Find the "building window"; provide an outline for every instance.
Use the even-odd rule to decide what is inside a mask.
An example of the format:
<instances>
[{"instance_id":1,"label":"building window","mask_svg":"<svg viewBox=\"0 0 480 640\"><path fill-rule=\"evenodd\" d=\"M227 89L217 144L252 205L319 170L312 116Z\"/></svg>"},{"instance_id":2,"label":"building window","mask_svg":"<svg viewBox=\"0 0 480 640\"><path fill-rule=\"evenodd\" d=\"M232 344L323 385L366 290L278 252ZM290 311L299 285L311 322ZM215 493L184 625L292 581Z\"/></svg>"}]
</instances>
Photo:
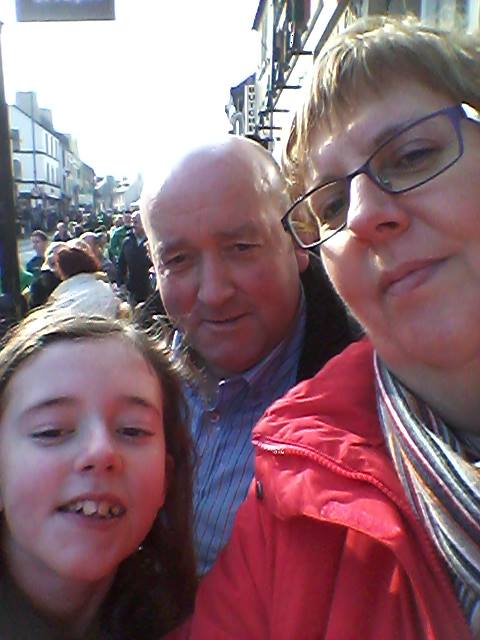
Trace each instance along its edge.
<instances>
[{"instance_id":1,"label":"building window","mask_svg":"<svg viewBox=\"0 0 480 640\"><path fill-rule=\"evenodd\" d=\"M11 129L11 133L12 149L14 151L20 151L20 141L19 130L17 129Z\"/></svg>"},{"instance_id":2,"label":"building window","mask_svg":"<svg viewBox=\"0 0 480 640\"><path fill-rule=\"evenodd\" d=\"M22 177L22 166L20 161L14 158L13 163L13 170L14 178L17 179L21 179Z\"/></svg>"}]
</instances>

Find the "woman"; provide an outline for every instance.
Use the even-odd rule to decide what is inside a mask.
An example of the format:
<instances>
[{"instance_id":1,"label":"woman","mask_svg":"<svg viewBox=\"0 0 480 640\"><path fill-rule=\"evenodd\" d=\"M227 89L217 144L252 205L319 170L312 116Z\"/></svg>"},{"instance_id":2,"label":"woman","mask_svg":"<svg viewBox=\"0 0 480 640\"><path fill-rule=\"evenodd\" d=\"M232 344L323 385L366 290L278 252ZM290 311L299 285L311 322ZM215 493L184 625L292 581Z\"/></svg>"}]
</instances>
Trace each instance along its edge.
<instances>
[{"instance_id":1,"label":"woman","mask_svg":"<svg viewBox=\"0 0 480 640\"><path fill-rule=\"evenodd\" d=\"M119 316L121 302L114 292L110 283L103 280L103 276L100 272L100 262L86 243L81 240L77 239L69 242L56 253L57 269L62 281L52 293L48 301L58 308L67 308L72 314L76 313L102 315L115 318Z\"/></svg>"},{"instance_id":2,"label":"woman","mask_svg":"<svg viewBox=\"0 0 480 640\"><path fill-rule=\"evenodd\" d=\"M104 318L70 317L52 308L31 313L6 339L0 352L0 497L1 519L0 567L0 638L8 640L157 640L185 617L192 605L196 582L191 529L191 452L189 436L181 419L182 407L176 370L162 342L118 321Z\"/></svg>"},{"instance_id":3,"label":"woman","mask_svg":"<svg viewBox=\"0 0 480 640\"><path fill-rule=\"evenodd\" d=\"M286 151L285 167L295 193L304 193L284 216L283 224L302 248L319 247L328 274L341 297L364 328L367 336L330 362L314 379L301 384L270 408L255 429L256 484L239 513L232 539L222 558L201 586L191 638L370 640L465 640L480 636L480 421L480 46L478 38L450 34L425 27L410 19L399 21L378 16L353 26L329 45L317 61L309 98L293 124Z\"/></svg>"}]
</instances>

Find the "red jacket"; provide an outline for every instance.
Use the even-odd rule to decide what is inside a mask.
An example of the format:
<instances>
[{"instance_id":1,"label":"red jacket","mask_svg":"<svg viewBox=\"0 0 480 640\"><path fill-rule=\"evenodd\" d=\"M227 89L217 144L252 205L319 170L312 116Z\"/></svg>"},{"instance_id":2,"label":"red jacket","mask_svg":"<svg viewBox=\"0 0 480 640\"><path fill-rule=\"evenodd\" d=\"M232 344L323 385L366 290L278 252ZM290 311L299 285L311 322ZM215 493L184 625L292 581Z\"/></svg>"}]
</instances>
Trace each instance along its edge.
<instances>
[{"instance_id":1,"label":"red jacket","mask_svg":"<svg viewBox=\"0 0 480 640\"><path fill-rule=\"evenodd\" d=\"M201 585L189 637L193 640L239 639L247 640L471 640L472 637L452 589L448 575L424 529L412 513L387 452L376 414L371 346L366 340L355 344L325 366L316 377L297 386L268 410L253 432L256 449L256 476L247 500L240 508L230 543Z\"/></svg>"}]
</instances>

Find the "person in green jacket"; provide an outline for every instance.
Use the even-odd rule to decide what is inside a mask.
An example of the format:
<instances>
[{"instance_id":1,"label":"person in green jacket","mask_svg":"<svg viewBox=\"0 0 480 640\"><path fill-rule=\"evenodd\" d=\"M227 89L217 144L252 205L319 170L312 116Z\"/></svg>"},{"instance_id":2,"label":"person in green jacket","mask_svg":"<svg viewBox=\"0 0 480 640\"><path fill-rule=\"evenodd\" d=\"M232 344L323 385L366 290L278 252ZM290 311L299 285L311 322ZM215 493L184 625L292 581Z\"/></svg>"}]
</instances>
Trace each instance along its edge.
<instances>
[{"instance_id":1,"label":"person in green jacket","mask_svg":"<svg viewBox=\"0 0 480 640\"><path fill-rule=\"evenodd\" d=\"M123 243L127 235L132 228L131 216L131 212L127 210L123 214L123 225L114 230L111 236L109 246L109 254L110 258L115 265L117 266Z\"/></svg>"}]
</instances>

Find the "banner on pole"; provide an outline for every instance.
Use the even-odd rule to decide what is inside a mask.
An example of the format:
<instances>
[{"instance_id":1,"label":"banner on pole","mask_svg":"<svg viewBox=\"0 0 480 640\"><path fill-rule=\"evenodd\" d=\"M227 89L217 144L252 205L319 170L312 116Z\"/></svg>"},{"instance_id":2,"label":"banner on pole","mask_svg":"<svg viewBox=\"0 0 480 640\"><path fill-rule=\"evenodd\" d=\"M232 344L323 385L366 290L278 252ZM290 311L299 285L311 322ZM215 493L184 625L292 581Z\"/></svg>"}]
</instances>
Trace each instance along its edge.
<instances>
[{"instance_id":1,"label":"banner on pole","mask_svg":"<svg viewBox=\"0 0 480 640\"><path fill-rule=\"evenodd\" d=\"M115 20L114 0L16 0L16 9L17 21L21 22L64 21L105 20Z\"/></svg>"}]
</instances>

